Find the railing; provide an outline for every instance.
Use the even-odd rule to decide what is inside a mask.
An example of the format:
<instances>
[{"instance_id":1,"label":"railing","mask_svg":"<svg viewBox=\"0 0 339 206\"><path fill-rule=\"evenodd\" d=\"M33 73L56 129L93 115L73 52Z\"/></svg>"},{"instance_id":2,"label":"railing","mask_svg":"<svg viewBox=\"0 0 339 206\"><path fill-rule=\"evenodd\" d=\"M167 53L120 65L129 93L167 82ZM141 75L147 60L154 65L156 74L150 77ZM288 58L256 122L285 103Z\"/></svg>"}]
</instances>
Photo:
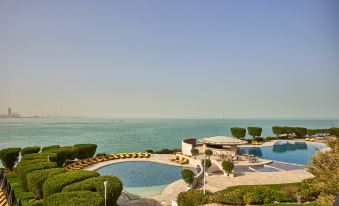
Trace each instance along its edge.
<instances>
[{"instance_id":1,"label":"railing","mask_svg":"<svg viewBox=\"0 0 339 206\"><path fill-rule=\"evenodd\" d=\"M4 194L6 199L7 203L8 206L21 206L21 201L18 199L17 201L15 197L14 191L11 187L11 186L7 179L1 170L0 171L0 191L3 191Z\"/></svg>"}]
</instances>

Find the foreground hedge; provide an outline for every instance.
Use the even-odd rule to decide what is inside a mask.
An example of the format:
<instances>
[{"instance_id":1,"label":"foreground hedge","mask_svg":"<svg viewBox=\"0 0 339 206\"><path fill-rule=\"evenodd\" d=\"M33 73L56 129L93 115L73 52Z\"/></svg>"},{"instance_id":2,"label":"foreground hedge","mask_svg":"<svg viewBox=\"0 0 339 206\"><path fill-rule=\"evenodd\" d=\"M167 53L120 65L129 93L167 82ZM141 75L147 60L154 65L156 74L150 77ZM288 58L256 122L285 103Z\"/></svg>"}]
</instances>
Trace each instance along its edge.
<instances>
[{"instance_id":1,"label":"foreground hedge","mask_svg":"<svg viewBox=\"0 0 339 206\"><path fill-rule=\"evenodd\" d=\"M118 199L121 194L123 187L122 183L121 182L117 177L111 176L100 176L98 177L90 178L83 181L72 184L67 186L62 189L62 192L83 191L87 191L98 192L103 196L104 196L104 182L108 180L107 191L107 206L115 206Z\"/></svg>"},{"instance_id":2,"label":"foreground hedge","mask_svg":"<svg viewBox=\"0 0 339 206\"><path fill-rule=\"evenodd\" d=\"M54 176L58 174L67 172L68 170L65 168L54 168L52 169L47 169L39 170L31 172L26 176L27 180L28 186L29 191L32 192L35 197L35 199L41 199L43 196L43 185L46 180L50 177Z\"/></svg>"},{"instance_id":3,"label":"foreground hedge","mask_svg":"<svg viewBox=\"0 0 339 206\"><path fill-rule=\"evenodd\" d=\"M22 160L15 166L18 167L26 166L30 165L43 162L47 162L47 159L32 159L30 160Z\"/></svg>"},{"instance_id":4,"label":"foreground hedge","mask_svg":"<svg viewBox=\"0 0 339 206\"><path fill-rule=\"evenodd\" d=\"M67 151L67 159L69 160L73 160L77 158L79 158L79 148L78 148L74 146L64 146L66 147L61 147L61 149L63 149Z\"/></svg>"},{"instance_id":5,"label":"foreground hedge","mask_svg":"<svg viewBox=\"0 0 339 206\"><path fill-rule=\"evenodd\" d=\"M2 163L4 167L12 171L13 168L18 159L20 152L21 148L6 148L8 149L4 149L0 150L0 158Z\"/></svg>"},{"instance_id":6,"label":"foreground hedge","mask_svg":"<svg viewBox=\"0 0 339 206\"><path fill-rule=\"evenodd\" d=\"M43 185L43 197L45 200L51 195L62 191L62 189L66 186L86 179L99 176L99 173L93 171L79 170L77 171L67 172L53 176L47 179Z\"/></svg>"},{"instance_id":7,"label":"foreground hedge","mask_svg":"<svg viewBox=\"0 0 339 206\"><path fill-rule=\"evenodd\" d=\"M97 147L97 145L95 144L77 144L73 146L77 147L79 150L79 159L81 159L92 158L94 155L96 151Z\"/></svg>"},{"instance_id":8,"label":"foreground hedge","mask_svg":"<svg viewBox=\"0 0 339 206\"><path fill-rule=\"evenodd\" d=\"M56 193L48 197L46 201L45 202L45 206L104 206L104 198L100 193L87 191L78 191L76 192L66 192Z\"/></svg>"},{"instance_id":9,"label":"foreground hedge","mask_svg":"<svg viewBox=\"0 0 339 206\"><path fill-rule=\"evenodd\" d=\"M27 174L28 174L33 171L37 170L48 169L57 167L57 164L54 162L39 162L41 163L30 164L32 165L21 166L17 167L17 173L22 183L22 185L25 191L29 190L28 189L27 182L27 177L26 179Z\"/></svg>"},{"instance_id":10,"label":"foreground hedge","mask_svg":"<svg viewBox=\"0 0 339 206\"><path fill-rule=\"evenodd\" d=\"M35 147L26 147L21 150L21 155L24 156L22 155L28 154L39 153L41 148L37 146L33 146Z\"/></svg>"},{"instance_id":11,"label":"foreground hedge","mask_svg":"<svg viewBox=\"0 0 339 206\"><path fill-rule=\"evenodd\" d=\"M203 205L207 203L208 203L208 195L204 195L202 190L190 190L186 192L182 192L178 195L177 202L178 202L178 206L196 206Z\"/></svg>"},{"instance_id":12,"label":"foreground hedge","mask_svg":"<svg viewBox=\"0 0 339 206\"><path fill-rule=\"evenodd\" d=\"M58 158L57 154L55 153L49 153L45 152L43 153L27 154L22 157L22 161L25 160L31 160L38 159L42 159L47 161L48 159L53 162L57 162Z\"/></svg>"},{"instance_id":13,"label":"foreground hedge","mask_svg":"<svg viewBox=\"0 0 339 206\"><path fill-rule=\"evenodd\" d=\"M57 154L57 157L55 162L57 163L59 167L62 167L66 161L68 156L68 151L67 149L59 148L55 148L46 150L41 154L46 153L53 153Z\"/></svg>"}]
</instances>

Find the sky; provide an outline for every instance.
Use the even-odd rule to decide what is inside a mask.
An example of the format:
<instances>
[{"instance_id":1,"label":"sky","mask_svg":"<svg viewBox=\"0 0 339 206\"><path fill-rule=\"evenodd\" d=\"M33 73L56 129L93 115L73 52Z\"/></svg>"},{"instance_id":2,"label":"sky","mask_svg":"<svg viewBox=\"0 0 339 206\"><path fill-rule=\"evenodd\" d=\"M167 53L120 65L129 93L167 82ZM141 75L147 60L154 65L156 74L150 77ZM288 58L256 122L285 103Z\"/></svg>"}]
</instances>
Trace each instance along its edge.
<instances>
[{"instance_id":1,"label":"sky","mask_svg":"<svg viewBox=\"0 0 339 206\"><path fill-rule=\"evenodd\" d=\"M0 114L5 113L9 107L23 116L33 114L60 113L91 117L116 118L311 118L327 119L339 118L339 3L334 0L319 1L311 0L258 0L220 1L142 0L138 1L124 0L108 1L73 0L48 1L42 0L29 1L4 0L0 2Z\"/></svg>"}]
</instances>

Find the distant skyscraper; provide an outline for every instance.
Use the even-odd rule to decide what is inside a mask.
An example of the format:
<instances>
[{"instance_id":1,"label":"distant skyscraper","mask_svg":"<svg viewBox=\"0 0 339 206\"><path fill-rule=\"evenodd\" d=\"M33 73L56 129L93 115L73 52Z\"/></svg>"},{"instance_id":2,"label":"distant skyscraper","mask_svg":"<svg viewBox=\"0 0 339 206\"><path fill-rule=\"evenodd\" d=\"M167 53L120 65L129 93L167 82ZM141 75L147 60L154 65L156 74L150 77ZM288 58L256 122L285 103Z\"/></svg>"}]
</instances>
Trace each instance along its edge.
<instances>
[{"instance_id":1,"label":"distant skyscraper","mask_svg":"<svg viewBox=\"0 0 339 206\"><path fill-rule=\"evenodd\" d=\"M8 116L10 117L12 114L12 109L10 108L8 108Z\"/></svg>"}]
</instances>

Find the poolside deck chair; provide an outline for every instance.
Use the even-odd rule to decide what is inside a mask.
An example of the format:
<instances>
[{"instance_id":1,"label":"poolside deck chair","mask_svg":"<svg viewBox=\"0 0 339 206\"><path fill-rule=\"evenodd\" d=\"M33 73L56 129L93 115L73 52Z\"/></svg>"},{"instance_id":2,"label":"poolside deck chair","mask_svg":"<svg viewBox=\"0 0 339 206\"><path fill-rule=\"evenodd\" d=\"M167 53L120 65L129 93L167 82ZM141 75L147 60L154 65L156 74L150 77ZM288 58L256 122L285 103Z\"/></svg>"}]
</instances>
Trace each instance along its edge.
<instances>
[{"instance_id":1,"label":"poolside deck chair","mask_svg":"<svg viewBox=\"0 0 339 206\"><path fill-rule=\"evenodd\" d=\"M150 153L146 152L145 151L144 155L147 159L148 158L152 155Z\"/></svg>"},{"instance_id":2,"label":"poolside deck chair","mask_svg":"<svg viewBox=\"0 0 339 206\"><path fill-rule=\"evenodd\" d=\"M132 154L133 158L137 158L138 156L136 152L133 152Z\"/></svg>"},{"instance_id":3,"label":"poolside deck chair","mask_svg":"<svg viewBox=\"0 0 339 206\"><path fill-rule=\"evenodd\" d=\"M126 158L125 154L123 153L118 154L120 155L120 158Z\"/></svg>"},{"instance_id":4,"label":"poolside deck chair","mask_svg":"<svg viewBox=\"0 0 339 206\"><path fill-rule=\"evenodd\" d=\"M126 158L131 158L131 155L129 153L125 153Z\"/></svg>"},{"instance_id":5,"label":"poolside deck chair","mask_svg":"<svg viewBox=\"0 0 339 206\"><path fill-rule=\"evenodd\" d=\"M142 152L139 152L137 153L139 158L143 158L144 156Z\"/></svg>"},{"instance_id":6,"label":"poolside deck chair","mask_svg":"<svg viewBox=\"0 0 339 206\"><path fill-rule=\"evenodd\" d=\"M117 154L113 154L114 158L116 159L120 159L120 156Z\"/></svg>"},{"instance_id":7,"label":"poolside deck chair","mask_svg":"<svg viewBox=\"0 0 339 206\"><path fill-rule=\"evenodd\" d=\"M102 158L105 162L106 161L110 160L108 156L106 155L107 156L102 156Z\"/></svg>"},{"instance_id":8,"label":"poolside deck chair","mask_svg":"<svg viewBox=\"0 0 339 206\"><path fill-rule=\"evenodd\" d=\"M95 160L99 162L103 162L105 160L103 158L99 157L95 157Z\"/></svg>"},{"instance_id":9,"label":"poolside deck chair","mask_svg":"<svg viewBox=\"0 0 339 206\"><path fill-rule=\"evenodd\" d=\"M173 161L176 161L178 158L178 156L174 155L176 156L174 156L169 160Z\"/></svg>"},{"instance_id":10,"label":"poolside deck chair","mask_svg":"<svg viewBox=\"0 0 339 206\"><path fill-rule=\"evenodd\" d=\"M91 158L87 160L89 161L93 164L98 162L94 159L92 158Z\"/></svg>"},{"instance_id":11,"label":"poolside deck chair","mask_svg":"<svg viewBox=\"0 0 339 206\"><path fill-rule=\"evenodd\" d=\"M112 153L110 156L109 154L107 158L110 160L112 160L116 159Z\"/></svg>"},{"instance_id":12,"label":"poolside deck chair","mask_svg":"<svg viewBox=\"0 0 339 206\"><path fill-rule=\"evenodd\" d=\"M84 162L82 163L88 164L89 165L93 163L88 159L86 159L82 161Z\"/></svg>"}]
</instances>

